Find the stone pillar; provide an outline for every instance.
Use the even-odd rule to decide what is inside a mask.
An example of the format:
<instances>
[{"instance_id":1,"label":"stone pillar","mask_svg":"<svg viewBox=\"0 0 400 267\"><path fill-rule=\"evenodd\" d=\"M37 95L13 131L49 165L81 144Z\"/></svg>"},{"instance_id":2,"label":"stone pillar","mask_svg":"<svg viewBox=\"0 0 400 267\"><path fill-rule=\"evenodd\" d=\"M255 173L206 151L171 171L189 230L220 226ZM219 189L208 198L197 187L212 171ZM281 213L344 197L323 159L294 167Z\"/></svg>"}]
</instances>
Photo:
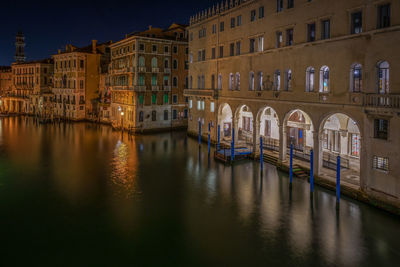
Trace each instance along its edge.
<instances>
[{"instance_id":1,"label":"stone pillar","mask_svg":"<svg viewBox=\"0 0 400 267\"><path fill-rule=\"evenodd\" d=\"M323 159L322 145L321 145L319 136L319 132L314 130L313 133L313 142L314 160L314 174L316 175L320 175L322 169Z\"/></svg>"},{"instance_id":2,"label":"stone pillar","mask_svg":"<svg viewBox=\"0 0 400 267\"><path fill-rule=\"evenodd\" d=\"M253 118L253 154L254 156L259 154L260 153L259 144L260 144L259 140L260 122L258 120L254 120Z\"/></svg>"},{"instance_id":3,"label":"stone pillar","mask_svg":"<svg viewBox=\"0 0 400 267\"><path fill-rule=\"evenodd\" d=\"M286 143L287 139L286 132L286 125L284 124L280 124L279 127L279 162L283 162L286 161L287 146Z\"/></svg>"}]
</instances>

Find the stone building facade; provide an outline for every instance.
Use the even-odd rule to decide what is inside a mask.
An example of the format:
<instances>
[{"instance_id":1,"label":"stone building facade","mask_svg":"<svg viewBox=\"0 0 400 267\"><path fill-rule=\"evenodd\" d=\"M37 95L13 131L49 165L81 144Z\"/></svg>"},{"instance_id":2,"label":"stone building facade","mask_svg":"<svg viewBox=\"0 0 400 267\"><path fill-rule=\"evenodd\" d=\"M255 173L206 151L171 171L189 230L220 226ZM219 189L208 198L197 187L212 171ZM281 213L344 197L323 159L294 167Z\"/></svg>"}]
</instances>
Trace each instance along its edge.
<instances>
[{"instance_id":1,"label":"stone building facade","mask_svg":"<svg viewBox=\"0 0 400 267\"><path fill-rule=\"evenodd\" d=\"M12 68L9 66L0 66L0 96L4 96L12 90Z\"/></svg>"},{"instance_id":2,"label":"stone building facade","mask_svg":"<svg viewBox=\"0 0 400 267\"><path fill-rule=\"evenodd\" d=\"M400 2L395 0L373 1L356 0L320 1L299 0L289 1L248 0L244 1L236 0L217 5L190 18L189 33L189 86L185 93L189 100L188 133L198 135L200 122L202 138L207 138L210 123L212 140L216 142L219 134L221 142L229 146L234 133L238 145L250 148L256 156L259 151L259 139L263 136L265 150L275 154L281 163L287 160L288 148L292 144L297 157L307 162L313 149L315 174L330 179L336 166L336 156L340 155L350 183L367 195L383 199L388 202L400 204L400 173L395 164L400 161L398 133L400 129L400 73L400 54L397 47L400 40Z\"/></svg>"},{"instance_id":3,"label":"stone building facade","mask_svg":"<svg viewBox=\"0 0 400 267\"><path fill-rule=\"evenodd\" d=\"M71 45L67 45L64 51L59 50L58 54L51 56L54 60L54 85L52 91L54 95L54 116L72 120L82 120L86 118L91 118L97 116L98 108L100 75L107 71L107 67L109 63L109 43L99 44L94 39L91 45L81 48Z\"/></svg>"},{"instance_id":4,"label":"stone building facade","mask_svg":"<svg viewBox=\"0 0 400 267\"><path fill-rule=\"evenodd\" d=\"M114 126L128 128L137 131L146 131L182 127L186 127L188 111L183 93L187 79L188 66L187 61L188 52L187 47L187 40L184 25L173 24L167 29L154 28L150 26L148 30L142 32L129 34L122 40L111 45L112 58L110 68L112 101L111 106L111 119Z\"/></svg>"}]
</instances>

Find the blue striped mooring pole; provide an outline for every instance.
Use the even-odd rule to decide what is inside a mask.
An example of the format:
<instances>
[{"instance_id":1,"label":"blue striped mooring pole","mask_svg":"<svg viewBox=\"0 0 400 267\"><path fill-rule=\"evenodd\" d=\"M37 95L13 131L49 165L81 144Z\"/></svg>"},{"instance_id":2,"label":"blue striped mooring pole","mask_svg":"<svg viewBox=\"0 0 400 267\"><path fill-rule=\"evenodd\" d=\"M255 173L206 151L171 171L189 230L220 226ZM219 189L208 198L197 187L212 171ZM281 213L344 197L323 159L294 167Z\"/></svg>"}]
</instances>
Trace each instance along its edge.
<instances>
[{"instance_id":1,"label":"blue striped mooring pole","mask_svg":"<svg viewBox=\"0 0 400 267\"><path fill-rule=\"evenodd\" d=\"M199 119L199 147L201 144L201 122Z\"/></svg>"},{"instance_id":2,"label":"blue striped mooring pole","mask_svg":"<svg viewBox=\"0 0 400 267\"><path fill-rule=\"evenodd\" d=\"M261 171L263 171L263 140L261 136L260 138L260 157Z\"/></svg>"},{"instance_id":3,"label":"blue striped mooring pole","mask_svg":"<svg viewBox=\"0 0 400 267\"><path fill-rule=\"evenodd\" d=\"M210 135L211 125L209 122L209 126L208 124L209 128L208 139L208 157L210 154L210 144L211 146L210 139Z\"/></svg>"},{"instance_id":4,"label":"blue striped mooring pole","mask_svg":"<svg viewBox=\"0 0 400 267\"><path fill-rule=\"evenodd\" d=\"M311 195L313 193L314 183L314 164L313 160L314 156L313 151L312 149L310 152L310 191Z\"/></svg>"},{"instance_id":5,"label":"blue striped mooring pole","mask_svg":"<svg viewBox=\"0 0 400 267\"><path fill-rule=\"evenodd\" d=\"M336 201L337 207L339 206L340 202L340 173L341 165L340 167L341 161L340 156L337 156L337 173L336 190Z\"/></svg>"},{"instance_id":6,"label":"blue striped mooring pole","mask_svg":"<svg viewBox=\"0 0 400 267\"><path fill-rule=\"evenodd\" d=\"M217 141L217 150L219 150L220 146L220 125L218 125Z\"/></svg>"},{"instance_id":7,"label":"blue striped mooring pole","mask_svg":"<svg viewBox=\"0 0 400 267\"><path fill-rule=\"evenodd\" d=\"M231 152L231 159L233 162L235 155L235 147L234 149L235 145L235 128L233 128L232 133L232 137Z\"/></svg>"},{"instance_id":8,"label":"blue striped mooring pole","mask_svg":"<svg viewBox=\"0 0 400 267\"><path fill-rule=\"evenodd\" d=\"M289 172L290 176L290 185L292 185L293 175L293 144L291 144L290 147L290 174Z\"/></svg>"}]
</instances>

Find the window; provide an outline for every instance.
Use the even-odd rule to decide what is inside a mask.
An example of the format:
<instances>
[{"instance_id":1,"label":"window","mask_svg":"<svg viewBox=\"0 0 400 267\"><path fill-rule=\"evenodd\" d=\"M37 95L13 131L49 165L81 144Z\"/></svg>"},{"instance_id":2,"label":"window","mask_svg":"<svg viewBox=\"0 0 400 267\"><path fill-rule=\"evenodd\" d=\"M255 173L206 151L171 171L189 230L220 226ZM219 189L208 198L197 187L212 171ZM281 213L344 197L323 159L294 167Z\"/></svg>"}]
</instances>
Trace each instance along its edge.
<instances>
[{"instance_id":1,"label":"window","mask_svg":"<svg viewBox=\"0 0 400 267\"><path fill-rule=\"evenodd\" d=\"M201 55L202 57L201 53L202 53L200 49L198 52L198 60L200 63L201 59Z\"/></svg>"},{"instance_id":2,"label":"window","mask_svg":"<svg viewBox=\"0 0 400 267\"><path fill-rule=\"evenodd\" d=\"M374 138L380 139L387 140L388 134L388 120L382 119L374 119Z\"/></svg>"},{"instance_id":3,"label":"window","mask_svg":"<svg viewBox=\"0 0 400 267\"><path fill-rule=\"evenodd\" d=\"M193 106L193 102L191 98L189 101L189 107L191 110Z\"/></svg>"},{"instance_id":4,"label":"window","mask_svg":"<svg viewBox=\"0 0 400 267\"><path fill-rule=\"evenodd\" d=\"M211 113L215 112L215 103L214 102L210 102L210 112L213 112Z\"/></svg>"},{"instance_id":5,"label":"window","mask_svg":"<svg viewBox=\"0 0 400 267\"><path fill-rule=\"evenodd\" d=\"M213 75L215 74L211 75L211 89L213 89L214 91L215 87L215 75Z\"/></svg>"},{"instance_id":6,"label":"window","mask_svg":"<svg viewBox=\"0 0 400 267\"><path fill-rule=\"evenodd\" d=\"M152 104L154 104L154 106L157 102L157 98L156 94L152 94Z\"/></svg>"},{"instance_id":7,"label":"window","mask_svg":"<svg viewBox=\"0 0 400 267\"><path fill-rule=\"evenodd\" d=\"M201 102L201 110L205 110L205 102L203 99Z\"/></svg>"},{"instance_id":8,"label":"window","mask_svg":"<svg viewBox=\"0 0 400 267\"><path fill-rule=\"evenodd\" d=\"M188 117L188 110L186 109L184 109L184 118L187 119Z\"/></svg>"},{"instance_id":9,"label":"window","mask_svg":"<svg viewBox=\"0 0 400 267\"><path fill-rule=\"evenodd\" d=\"M190 76L189 81L189 89L192 89L193 87L193 78L194 77Z\"/></svg>"},{"instance_id":10,"label":"window","mask_svg":"<svg viewBox=\"0 0 400 267\"><path fill-rule=\"evenodd\" d=\"M380 62L377 67L378 71L378 93L382 94L386 94L389 93L389 63L386 61L382 61L384 62Z\"/></svg>"},{"instance_id":11,"label":"window","mask_svg":"<svg viewBox=\"0 0 400 267\"><path fill-rule=\"evenodd\" d=\"M321 23L321 39L323 40L325 39L329 39L330 37L330 20L323 20Z\"/></svg>"},{"instance_id":12,"label":"window","mask_svg":"<svg viewBox=\"0 0 400 267\"><path fill-rule=\"evenodd\" d=\"M255 51L255 38L254 40L253 38L249 40L249 52L252 53Z\"/></svg>"},{"instance_id":13,"label":"window","mask_svg":"<svg viewBox=\"0 0 400 267\"><path fill-rule=\"evenodd\" d=\"M156 74L152 74L152 86L157 86L157 75Z\"/></svg>"},{"instance_id":14,"label":"window","mask_svg":"<svg viewBox=\"0 0 400 267\"><path fill-rule=\"evenodd\" d=\"M190 41L193 41L194 36L192 31L190 34Z\"/></svg>"},{"instance_id":15,"label":"window","mask_svg":"<svg viewBox=\"0 0 400 267\"><path fill-rule=\"evenodd\" d=\"M169 46L164 46L164 53L169 53Z\"/></svg>"},{"instance_id":16,"label":"window","mask_svg":"<svg viewBox=\"0 0 400 267\"><path fill-rule=\"evenodd\" d=\"M232 73L230 73L229 76L229 90L233 90L234 78Z\"/></svg>"},{"instance_id":17,"label":"window","mask_svg":"<svg viewBox=\"0 0 400 267\"><path fill-rule=\"evenodd\" d=\"M230 45L230 56L234 56L235 45L236 44L232 43Z\"/></svg>"},{"instance_id":18,"label":"window","mask_svg":"<svg viewBox=\"0 0 400 267\"><path fill-rule=\"evenodd\" d=\"M237 42L236 43L236 55L240 55L241 53L241 42L239 41Z\"/></svg>"},{"instance_id":19,"label":"window","mask_svg":"<svg viewBox=\"0 0 400 267\"><path fill-rule=\"evenodd\" d=\"M142 56L140 56L139 59L139 67L144 67L145 65L145 58Z\"/></svg>"},{"instance_id":20,"label":"window","mask_svg":"<svg viewBox=\"0 0 400 267\"><path fill-rule=\"evenodd\" d=\"M83 80L80 80L80 89L84 89L84 84Z\"/></svg>"},{"instance_id":21,"label":"window","mask_svg":"<svg viewBox=\"0 0 400 267\"><path fill-rule=\"evenodd\" d=\"M254 72L250 72L249 75L249 90L253 91L254 89L254 82L255 78L254 76Z\"/></svg>"},{"instance_id":22,"label":"window","mask_svg":"<svg viewBox=\"0 0 400 267\"><path fill-rule=\"evenodd\" d=\"M224 30L224 22L220 22L220 32L223 32Z\"/></svg>"},{"instance_id":23,"label":"window","mask_svg":"<svg viewBox=\"0 0 400 267\"><path fill-rule=\"evenodd\" d=\"M143 105L144 103L144 95L139 95L139 104Z\"/></svg>"},{"instance_id":24,"label":"window","mask_svg":"<svg viewBox=\"0 0 400 267\"><path fill-rule=\"evenodd\" d=\"M215 47L212 48L212 53L211 58L214 59L216 58L216 54Z\"/></svg>"},{"instance_id":25,"label":"window","mask_svg":"<svg viewBox=\"0 0 400 267\"><path fill-rule=\"evenodd\" d=\"M201 102L199 99L197 102L197 110L201 110Z\"/></svg>"},{"instance_id":26,"label":"window","mask_svg":"<svg viewBox=\"0 0 400 267\"><path fill-rule=\"evenodd\" d=\"M145 45L143 44L139 44L139 49L140 51L144 51L145 49Z\"/></svg>"},{"instance_id":27,"label":"window","mask_svg":"<svg viewBox=\"0 0 400 267\"><path fill-rule=\"evenodd\" d=\"M282 36L282 32L278 31L277 33L276 31L276 48L280 48L282 45L283 40Z\"/></svg>"},{"instance_id":28,"label":"window","mask_svg":"<svg viewBox=\"0 0 400 267\"><path fill-rule=\"evenodd\" d=\"M177 118L177 110L174 109L173 112L173 119L176 120Z\"/></svg>"},{"instance_id":29,"label":"window","mask_svg":"<svg viewBox=\"0 0 400 267\"><path fill-rule=\"evenodd\" d=\"M377 28L381 28L390 27L391 24L390 19L391 14L390 13L391 11L390 4L384 4L386 5L382 5L378 6L378 15Z\"/></svg>"},{"instance_id":30,"label":"window","mask_svg":"<svg viewBox=\"0 0 400 267\"><path fill-rule=\"evenodd\" d=\"M235 18L231 18L231 28L234 28L236 24L235 22Z\"/></svg>"},{"instance_id":31,"label":"window","mask_svg":"<svg viewBox=\"0 0 400 267\"><path fill-rule=\"evenodd\" d=\"M157 45L152 45L152 52L157 52Z\"/></svg>"},{"instance_id":32,"label":"window","mask_svg":"<svg viewBox=\"0 0 400 267\"><path fill-rule=\"evenodd\" d=\"M257 50L258 52L262 52L263 50L264 41L264 37L258 37L258 45Z\"/></svg>"},{"instance_id":33,"label":"window","mask_svg":"<svg viewBox=\"0 0 400 267\"><path fill-rule=\"evenodd\" d=\"M222 74L219 74L218 77L217 86L220 91L222 88Z\"/></svg>"},{"instance_id":34,"label":"window","mask_svg":"<svg viewBox=\"0 0 400 267\"><path fill-rule=\"evenodd\" d=\"M251 10L250 19L250 21L255 21L256 17L256 10Z\"/></svg>"},{"instance_id":35,"label":"window","mask_svg":"<svg viewBox=\"0 0 400 267\"><path fill-rule=\"evenodd\" d=\"M176 54L178 53L178 47L177 46L173 46L173 53Z\"/></svg>"},{"instance_id":36,"label":"window","mask_svg":"<svg viewBox=\"0 0 400 267\"><path fill-rule=\"evenodd\" d=\"M362 32L362 12L356 12L351 14L351 34L357 34Z\"/></svg>"},{"instance_id":37,"label":"window","mask_svg":"<svg viewBox=\"0 0 400 267\"><path fill-rule=\"evenodd\" d=\"M257 90L261 91L263 88L263 72L259 71L257 74Z\"/></svg>"},{"instance_id":38,"label":"window","mask_svg":"<svg viewBox=\"0 0 400 267\"><path fill-rule=\"evenodd\" d=\"M143 122L143 111L140 111L139 114L139 122Z\"/></svg>"},{"instance_id":39,"label":"window","mask_svg":"<svg viewBox=\"0 0 400 267\"><path fill-rule=\"evenodd\" d=\"M362 68L361 64L356 63L352 65L350 76L350 88L351 92L356 92L358 93L362 91Z\"/></svg>"},{"instance_id":40,"label":"window","mask_svg":"<svg viewBox=\"0 0 400 267\"><path fill-rule=\"evenodd\" d=\"M164 68L169 68L169 60L170 59L166 58L164 60Z\"/></svg>"},{"instance_id":41,"label":"window","mask_svg":"<svg viewBox=\"0 0 400 267\"><path fill-rule=\"evenodd\" d=\"M219 48L219 57L222 58L223 58L223 48L225 47L221 46Z\"/></svg>"},{"instance_id":42,"label":"window","mask_svg":"<svg viewBox=\"0 0 400 267\"><path fill-rule=\"evenodd\" d=\"M164 104L168 104L169 102L169 98L168 94L164 94L163 97L163 102Z\"/></svg>"},{"instance_id":43,"label":"window","mask_svg":"<svg viewBox=\"0 0 400 267\"><path fill-rule=\"evenodd\" d=\"M292 73L290 69L289 69L285 71L285 91L290 91L291 89Z\"/></svg>"},{"instance_id":44,"label":"window","mask_svg":"<svg viewBox=\"0 0 400 267\"><path fill-rule=\"evenodd\" d=\"M237 72L235 78L236 76L235 81L235 88L236 90L240 90L240 73Z\"/></svg>"},{"instance_id":45,"label":"window","mask_svg":"<svg viewBox=\"0 0 400 267\"><path fill-rule=\"evenodd\" d=\"M308 42L312 42L315 41L315 23L312 23L307 25L307 40Z\"/></svg>"},{"instance_id":46,"label":"window","mask_svg":"<svg viewBox=\"0 0 400 267\"><path fill-rule=\"evenodd\" d=\"M164 82L164 86L169 86L169 76L168 75L164 75L164 79L163 77Z\"/></svg>"},{"instance_id":47,"label":"window","mask_svg":"<svg viewBox=\"0 0 400 267\"><path fill-rule=\"evenodd\" d=\"M139 75L139 86L144 86L145 84L145 80L144 75Z\"/></svg>"},{"instance_id":48,"label":"window","mask_svg":"<svg viewBox=\"0 0 400 267\"><path fill-rule=\"evenodd\" d=\"M178 64L177 60L174 59L173 64L173 68L176 69L178 68Z\"/></svg>"},{"instance_id":49,"label":"window","mask_svg":"<svg viewBox=\"0 0 400 267\"><path fill-rule=\"evenodd\" d=\"M168 110L164 110L164 120L168 120Z\"/></svg>"},{"instance_id":50,"label":"window","mask_svg":"<svg viewBox=\"0 0 400 267\"><path fill-rule=\"evenodd\" d=\"M287 4L287 8L290 9L290 8L294 8L294 0L288 0Z\"/></svg>"},{"instance_id":51,"label":"window","mask_svg":"<svg viewBox=\"0 0 400 267\"><path fill-rule=\"evenodd\" d=\"M386 157L373 156L373 169L388 172L389 170L388 158Z\"/></svg>"},{"instance_id":52,"label":"window","mask_svg":"<svg viewBox=\"0 0 400 267\"><path fill-rule=\"evenodd\" d=\"M173 86L176 87L178 86L178 82L177 77L173 77Z\"/></svg>"},{"instance_id":53,"label":"window","mask_svg":"<svg viewBox=\"0 0 400 267\"><path fill-rule=\"evenodd\" d=\"M153 57L152 60L152 68L157 68L158 66L158 62L156 57Z\"/></svg>"},{"instance_id":54,"label":"window","mask_svg":"<svg viewBox=\"0 0 400 267\"><path fill-rule=\"evenodd\" d=\"M329 92L330 88L329 87L329 78L330 80L329 73L329 67L325 66L323 66L320 70L320 92L324 93Z\"/></svg>"},{"instance_id":55,"label":"window","mask_svg":"<svg viewBox=\"0 0 400 267\"><path fill-rule=\"evenodd\" d=\"M217 26L218 25L214 24L212 26L212 34L215 34L217 30Z\"/></svg>"},{"instance_id":56,"label":"window","mask_svg":"<svg viewBox=\"0 0 400 267\"><path fill-rule=\"evenodd\" d=\"M241 26L242 24L242 16L241 15L237 16L236 22L237 20L237 26Z\"/></svg>"},{"instance_id":57,"label":"window","mask_svg":"<svg viewBox=\"0 0 400 267\"><path fill-rule=\"evenodd\" d=\"M80 60L80 68L83 69L84 67L84 60Z\"/></svg>"},{"instance_id":58,"label":"window","mask_svg":"<svg viewBox=\"0 0 400 267\"><path fill-rule=\"evenodd\" d=\"M156 111L152 111L152 121L156 121Z\"/></svg>"},{"instance_id":59,"label":"window","mask_svg":"<svg viewBox=\"0 0 400 267\"><path fill-rule=\"evenodd\" d=\"M293 44L293 29L287 29L286 32L286 46L292 46Z\"/></svg>"},{"instance_id":60,"label":"window","mask_svg":"<svg viewBox=\"0 0 400 267\"><path fill-rule=\"evenodd\" d=\"M280 71L278 70L276 70L274 74L274 89L275 91L279 91L280 89Z\"/></svg>"},{"instance_id":61,"label":"window","mask_svg":"<svg viewBox=\"0 0 400 267\"><path fill-rule=\"evenodd\" d=\"M314 90L314 83L315 69L312 67L308 67L306 71L306 92L313 92Z\"/></svg>"},{"instance_id":62,"label":"window","mask_svg":"<svg viewBox=\"0 0 400 267\"><path fill-rule=\"evenodd\" d=\"M283 0L277 0L277 12L282 12L283 10Z\"/></svg>"},{"instance_id":63,"label":"window","mask_svg":"<svg viewBox=\"0 0 400 267\"><path fill-rule=\"evenodd\" d=\"M260 20L262 18L264 18L264 6L260 6L262 7L259 7L259 16Z\"/></svg>"}]
</instances>

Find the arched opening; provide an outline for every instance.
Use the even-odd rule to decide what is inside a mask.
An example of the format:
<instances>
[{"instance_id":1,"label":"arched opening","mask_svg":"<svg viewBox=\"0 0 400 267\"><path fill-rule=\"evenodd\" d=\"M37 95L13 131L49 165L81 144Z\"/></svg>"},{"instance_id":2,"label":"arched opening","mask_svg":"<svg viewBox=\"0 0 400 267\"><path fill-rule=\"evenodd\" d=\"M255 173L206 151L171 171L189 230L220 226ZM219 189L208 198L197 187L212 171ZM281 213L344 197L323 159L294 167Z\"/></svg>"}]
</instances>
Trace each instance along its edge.
<instances>
[{"instance_id":1,"label":"arched opening","mask_svg":"<svg viewBox=\"0 0 400 267\"><path fill-rule=\"evenodd\" d=\"M354 93L360 93L362 90L362 65L358 63L354 63L351 67L350 74L350 91Z\"/></svg>"},{"instance_id":2,"label":"arched opening","mask_svg":"<svg viewBox=\"0 0 400 267\"><path fill-rule=\"evenodd\" d=\"M284 142L285 143L286 153L290 153L290 148L293 144L294 157L298 158L297 159L309 162L310 160L310 152L314 145L314 141L313 137L314 127L311 119L308 114L301 110L297 109L292 111L287 114L285 120L284 125L286 134Z\"/></svg>"},{"instance_id":3,"label":"arched opening","mask_svg":"<svg viewBox=\"0 0 400 267\"><path fill-rule=\"evenodd\" d=\"M218 115L218 124L220 127L220 138L221 142L222 142L226 141L229 146L230 143L231 138L232 140L232 131L233 127L232 116L232 111L230 106L226 103L225 103L221 105L220 104Z\"/></svg>"},{"instance_id":4,"label":"arched opening","mask_svg":"<svg viewBox=\"0 0 400 267\"><path fill-rule=\"evenodd\" d=\"M336 178L337 159L337 155L341 157L341 180L356 185L360 186L360 166L361 144L361 134L357 122L346 115L341 113L336 113L326 118L321 125L320 135L319 139L322 147L322 154L319 160L322 160L320 174Z\"/></svg>"},{"instance_id":5,"label":"arched opening","mask_svg":"<svg viewBox=\"0 0 400 267\"><path fill-rule=\"evenodd\" d=\"M382 61L377 64L378 80L378 85L377 83L378 89L378 93L383 94L388 94L389 92L389 63L386 61Z\"/></svg>"},{"instance_id":6,"label":"arched opening","mask_svg":"<svg viewBox=\"0 0 400 267\"><path fill-rule=\"evenodd\" d=\"M315 69L311 66L307 68L306 73L306 91L309 92L313 92L314 90L314 83Z\"/></svg>"},{"instance_id":7,"label":"arched opening","mask_svg":"<svg viewBox=\"0 0 400 267\"><path fill-rule=\"evenodd\" d=\"M235 117L237 125L237 144L240 145L253 147L253 115L249 107L245 105L244 105L240 107L239 107L236 112Z\"/></svg>"},{"instance_id":8,"label":"arched opening","mask_svg":"<svg viewBox=\"0 0 400 267\"><path fill-rule=\"evenodd\" d=\"M322 66L320 70L320 90L318 90L322 93L328 93L330 90L330 71L328 66Z\"/></svg>"},{"instance_id":9,"label":"arched opening","mask_svg":"<svg viewBox=\"0 0 400 267\"><path fill-rule=\"evenodd\" d=\"M272 151L279 151L279 119L277 114L273 108L269 107L265 107L260 111L258 115L259 129L259 134L263 139L263 148Z\"/></svg>"}]
</instances>

